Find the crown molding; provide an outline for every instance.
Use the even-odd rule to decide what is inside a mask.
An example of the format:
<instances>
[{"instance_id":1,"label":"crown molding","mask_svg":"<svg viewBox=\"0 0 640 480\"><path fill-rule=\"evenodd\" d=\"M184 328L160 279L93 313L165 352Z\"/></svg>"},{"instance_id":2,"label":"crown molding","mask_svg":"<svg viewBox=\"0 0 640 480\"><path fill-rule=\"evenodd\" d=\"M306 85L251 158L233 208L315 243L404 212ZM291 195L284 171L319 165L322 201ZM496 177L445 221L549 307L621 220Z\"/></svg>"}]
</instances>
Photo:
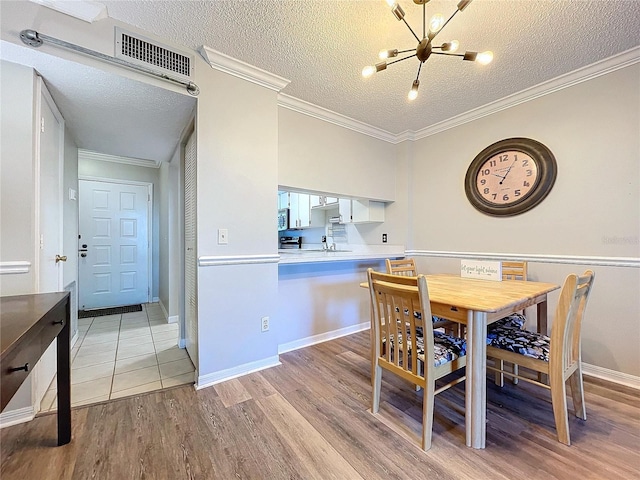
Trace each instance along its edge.
<instances>
[{"instance_id":1,"label":"crown molding","mask_svg":"<svg viewBox=\"0 0 640 480\"><path fill-rule=\"evenodd\" d=\"M394 134L387 131L282 93L278 94L278 105L303 114L394 144L421 139L467 123L560 90L640 62L640 47L636 47L619 54L555 78L454 117L416 131L407 130L398 134Z\"/></svg>"},{"instance_id":2,"label":"crown molding","mask_svg":"<svg viewBox=\"0 0 640 480\"><path fill-rule=\"evenodd\" d=\"M640 62L640 47L636 47L619 54L555 78L483 106L414 132L412 140L418 140L444 131L535 99L612 72Z\"/></svg>"},{"instance_id":3,"label":"crown molding","mask_svg":"<svg viewBox=\"0 0 640 480\"><path fill-rule=\"evenodd\" d=\"M111 155L104 154L92 151L82 149L78 149L78 156L80 160L91 160L104 161L118 163L150 168L159 168L161 163L162 162L157 161Z\"/></svg>"},{"instance_id":4,"label":"crown molding","mask_svg":"<svg viewBox=\"0 0 640 480\"><path fill-rule=\"evenodd\" d=\"M289 84L290 80L284 78L224 54L204 45L198 48L198 51L209 65L213 68L278 92Z\"/></svg>"},{"instance_id":5,"label":"crown molding","mask_svg":"<svg viewBox=\"0 0 640 480\"><path fill-rule=\"evenodd\" d=\"M316 105L280 92L278 98L278 105L284 108L298 112L357 132L391 143L398 143L396 135L384 130Z\"/></svg>"}]
</instances>

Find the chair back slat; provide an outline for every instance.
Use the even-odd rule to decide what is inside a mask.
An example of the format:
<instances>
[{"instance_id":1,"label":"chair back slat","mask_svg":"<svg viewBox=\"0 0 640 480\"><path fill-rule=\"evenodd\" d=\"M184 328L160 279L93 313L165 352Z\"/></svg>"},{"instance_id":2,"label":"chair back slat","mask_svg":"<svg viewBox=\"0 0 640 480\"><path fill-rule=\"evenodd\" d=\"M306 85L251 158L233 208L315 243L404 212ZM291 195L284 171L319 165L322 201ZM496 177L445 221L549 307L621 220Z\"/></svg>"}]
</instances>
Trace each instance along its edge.
<instances>
[{"instance_id":1,"label":"chair back slat","mask_svg":"<svg viewBox=\"0 0 640 480\"><path fill-rule=\"evenodd\" d=\"M527 262L523 261L502 261L502 280L520 280L527 281Z\"/></svg>"},{"instance_id":2,"label":"chair back slat","mask_svg":"<svg viewBox=\"0 0 640 480\"><path fill-rule=\"evenodd\" d=\"M406 259L397 260L387 259L385 260L386 266L386 270L387 274L391 274L405 276L417 276L417 268L416 270L415 262L413 258L404 258Z\"/></svg>"},{"instance_id":3,"label":"chair back slat","mask_svg":"<svg viewBox=\"0 0 640 480\"><path fill-rule=\"evenodd\" d=\"M565 371L571 368L581 360L580 353L581 324L595 276L594 271L588 270L581 277L571 273L566 279L561 291L551 332L550 363L562 362L562 370Z\"/></svg>"}]
</instances>

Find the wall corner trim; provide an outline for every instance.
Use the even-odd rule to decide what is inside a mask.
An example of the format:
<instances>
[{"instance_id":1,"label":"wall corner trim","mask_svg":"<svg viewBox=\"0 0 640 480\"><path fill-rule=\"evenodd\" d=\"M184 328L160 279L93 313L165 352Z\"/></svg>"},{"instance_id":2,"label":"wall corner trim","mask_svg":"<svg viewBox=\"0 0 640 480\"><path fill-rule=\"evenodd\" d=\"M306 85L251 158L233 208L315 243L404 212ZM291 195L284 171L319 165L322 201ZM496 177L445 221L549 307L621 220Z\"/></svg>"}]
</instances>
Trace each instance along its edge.
<instances>
[{"instance_id":1,"label":"wall corner trim","mask_svg":"<svg viewBox=\"0 0 640 480\"><path fill-rule=\"evenodd\" d=\"M198 48L198 51L209 65L213 68L278 92L289 84L290 80L279 76L224 54L204 45Z\"/></svg>"},{"instance_id":2,"label":"wall corner trim","mask_svg":"<svg viewBox=\"0 0 640 480\"><path fill-rule=\"evenodd\" d=\"M308 102L304 101L283 93L279 93L278 98L278 106L330 123L345 128L394 144L404 140L406 138L401 138L389 132L335 112Z\"/></svg>"},{"instance_id":3,"label":"wall corner trim","mask_svg":"<svg viewBox=\"0 0 640 480\"><path fill-rule=\"evenodd\" d=\"M9 274L20 274L29 273L31 266L31 262L27 261L9 261L7 262L0 262L0 275Z\"/></svg>"},{"instance_id":4,"label":"wall corner trim","mask_svg":"<svg viewBox=\"0 0 640 480\"><path fill-rule=\"evenodd\" d=\"M311 336L294 341L278 345L278 353L281 354L291 351L311 346L320 343L332 340L366 330L370 328L370 322L365 322L358 324Z\"/></svg>"},{"instance_id":5,"label":"wall corner trim","mask_svg":"<svg viewBox=\"0 0 640 480\"><path fill-rule=\"evenodd\" d=\"M620 372L589 364L583 362L582 367L583 375L597 378L614 383L622 385L638 390L640 390L640 377Z\"/></svg>"},{"instance_id":6,"label":"wall corner trim","mask_svg":"<svg viewBox=\"0 0 640 480\"><path fill-rule=\"evenodd\" d=\"M265 369L280 365L281 363L278 355L267 357L267 358L244 364L224 370L200 376L199 374L197 378L196 390L198 390L212 386L216 384Z\"/></svg>"},{"instance_id":7,"label":"wall corner trim","mask_svg":"<svg viewBox=\"0 0 640 480\"><path fill-rule=\"evenodd\" d=\"M35 412L33 406L29 406L18 409L6 411L0 414L0 429L14 425L27 422L33 420L35 417Z\"/></svg>"}]
</instances>

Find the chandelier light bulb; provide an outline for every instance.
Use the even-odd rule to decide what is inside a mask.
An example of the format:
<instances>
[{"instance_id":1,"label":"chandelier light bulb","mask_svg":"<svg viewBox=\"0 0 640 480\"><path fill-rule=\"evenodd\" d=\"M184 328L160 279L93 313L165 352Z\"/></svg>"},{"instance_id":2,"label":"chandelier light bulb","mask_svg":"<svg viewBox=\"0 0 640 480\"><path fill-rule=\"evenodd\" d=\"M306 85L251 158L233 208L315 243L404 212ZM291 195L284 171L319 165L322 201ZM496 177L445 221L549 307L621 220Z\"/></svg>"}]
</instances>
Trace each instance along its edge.
<instances>
[{"instance_id":1,"label":"chandelier light bulb","mask_svg":"<svg viewBox=\"0 0 640 480\"><path fill-rule=\"evenodd\" d=\"M493 59L493 52L491 51L486 51L478 54L476 58L476 61L482 65L486 65L490 63Z\"/></svg>"},{"instance_id":2,"label":"chandelier light bulb","mask_svg":"<svg viewBox=\"0 0 640 480\"><path fill-rule=\"evenodd\" d=\"M453 52L452 53L457 51L459 47L459 41L455 40L451 40L453 41L449 42L450 45L449 52Z\"/></svg>"},{"instance_id":3,"label":"chandelier light bulb","mask_svg":"<svg viewBox=\"0 0 640 480\"><path fill-rule=\"evenodd\" d=\"M418 95L418 90L420 82L416 79L413 83L411 89L408 94L408 100L412 101L416 99Z\"/></svg>"},{"instance_id":4,"label":"chandelier light bulb","mask_svg":"<svg viewBox=\"0 0 640 480\"><path fill-rule=\"evenodd\" d=\"M395 57L399 54L397 49L392 49L390 50L381 50L379 53L379 58L384 60L388 58Z\"/></svg>"},{"instance_id":5,"label":"chandelier light bulb","mask_svg":"<svg viewBox=\"0 0 640 480\"><path fill-rule=\"evenodd\" d=\"M364 78L368 78L372 76L376 71L376 68L373 66L365 66L362 71L362 75Z\"/></svg>"},{"instance_id":6,"label":"chandelier light bulb","mask_svg":"<svg viewBox=\"0 0 640 480\"><path fill-rule=\"evenodd\" d=\"M429 24L429 30L433 33L435 33L439 31L442 27L444 23L444 18L442 14L436 14L430 19Z\"/></svg>"},{"instance_id":7,"label":"chandelier light bulb","mask_svg":"<svg viewBox=\"0 0 640 480\"><path fill-rule=\"evenodd\" d=\"M389 7L393 7L396 2L394 1L396 0L385 0Z\"/></svg>"}]
</instances>

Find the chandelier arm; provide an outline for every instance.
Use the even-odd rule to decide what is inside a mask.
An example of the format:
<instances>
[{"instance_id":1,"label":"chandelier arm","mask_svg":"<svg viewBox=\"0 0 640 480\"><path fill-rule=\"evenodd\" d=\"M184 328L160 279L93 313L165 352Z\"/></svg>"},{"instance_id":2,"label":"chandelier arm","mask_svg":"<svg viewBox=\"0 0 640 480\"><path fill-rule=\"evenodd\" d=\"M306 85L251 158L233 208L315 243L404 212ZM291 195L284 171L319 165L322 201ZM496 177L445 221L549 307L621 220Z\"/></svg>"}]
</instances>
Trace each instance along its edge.
<instances>
[{"instance_id":1,"label":"chandelier arm","mask_svg":"<svg viewBox=\"0 0 640 480\"><path fill-rule=\"evenodd\" d=\"M422 4L423 8L423 38L426 38L426 5L427 1Z\"/></svg>"},{"instance_id":2,"label":"chandelier arm","mask_svg":"<svg viewBox=\"0 0 640 480\"><path fill-rule=\"evenodd\" d=\"M437 32L429 34L429 39L432 40L440 33L453 18L459 11L460 10L455 10L454 12L446 21L440 28Z\"/></svg>"},{"instance_id":3,"label":"chandelier arm","mask_svg":"<svg viewBox=\"0 0 640 480\"><path fill-rule=\"evenodd\" d=\"M463 57L466 55L459 53L451 53L445 52L433 51L430 53L438 55L452 56Z\"/></svg>"},{"instance_id":4,"label":"chandelier arm","mask_svg":"<svg viewBox=\"0 0 640 480\"><path fill-rule=\"evenodd\" d=\"M402 20L418 42L422 41L421 40L416 34L409 24L408 23L403 17Z\"/></svg>"},{"instance_id":5,"label":"chandelier arm","mask_svg":"<svg viewBox=\"0 0 640 480\"><path fill-rule=\"evenodd\" d=\"M410 55L406 57L389 62L387 62L387 66L392 64L397 63L404 60L415 57L415 53L414 55Z\"/></svg>"},{"instance_id":6,"label":"chandelier arm","mask_svg":"<svg viewBox=\"0 0 640 480\"><path fill-rule=\"evenodd\" d=\"M416 78L416 80L419 80L419 77L421 72L421 68L424 62L420 62Z\"/></svg>"}]
</instances>

